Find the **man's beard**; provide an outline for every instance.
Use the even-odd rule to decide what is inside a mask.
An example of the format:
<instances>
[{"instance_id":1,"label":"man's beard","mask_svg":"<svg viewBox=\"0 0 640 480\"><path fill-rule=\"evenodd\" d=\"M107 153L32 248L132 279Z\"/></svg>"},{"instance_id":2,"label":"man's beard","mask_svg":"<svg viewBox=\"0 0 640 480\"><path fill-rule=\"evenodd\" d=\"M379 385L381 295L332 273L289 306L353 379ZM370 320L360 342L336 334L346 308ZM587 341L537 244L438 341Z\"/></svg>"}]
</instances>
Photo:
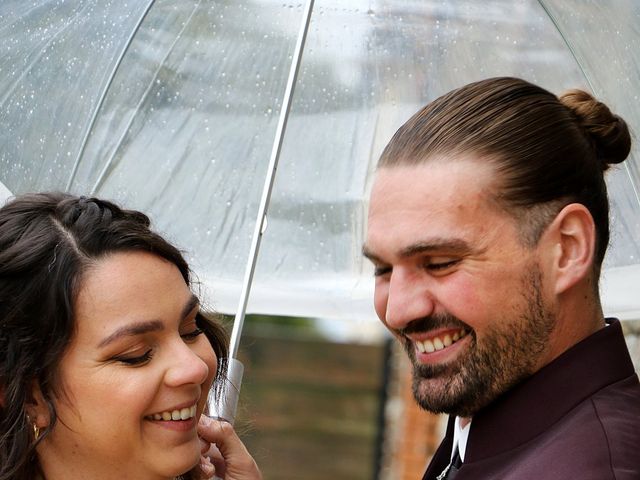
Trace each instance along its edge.
<instances>
[{"instance_id":1,"label":"man's beard","mask_svg":"<svg viewBox=\"0 0 640 480\"><path fill-rule=\"evenodd\" d=\"M446 413L464 417L469 417L534 372L538 362L548 345L548 340L555 324L555 318L545 307L542 297L540 269L534 264L528 274L523 276L522 287L524 303L518 312L507 312L503 319L497 318L484 334L482 341L478 343L476 333L463 322L450 314L435 315L413 322L399 333L419 332L443 326L449 326L466 329L470 341L466 350L453 362L437 365L427 365L417 362L414 344L405 337L404 345L413 364L413 394L418 404L426 410L436 413Z\"/></svg>"}]
</instances>

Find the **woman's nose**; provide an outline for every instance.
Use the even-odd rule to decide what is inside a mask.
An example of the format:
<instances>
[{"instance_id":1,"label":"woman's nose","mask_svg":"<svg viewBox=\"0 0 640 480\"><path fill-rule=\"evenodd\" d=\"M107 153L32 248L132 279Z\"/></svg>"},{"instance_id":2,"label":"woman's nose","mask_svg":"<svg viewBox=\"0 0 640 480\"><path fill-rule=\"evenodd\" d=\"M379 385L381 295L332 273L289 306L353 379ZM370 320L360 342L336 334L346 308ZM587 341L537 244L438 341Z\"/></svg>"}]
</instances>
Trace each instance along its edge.
<instances>
[{"instance_id":1,"label":"woman's nose","mask_svg":"<svg viewBox=\"0 0 640 480\"><path fill-rule=\"evenodd\" d=\"M181 339L179 344L172 349L169 359L170 365L165 376L165 382L171 386L178 386L186 384L204 384L209 375L209 367L203 358L199 356L190 344L186 344Z\"/></svg>"}]
</instances>

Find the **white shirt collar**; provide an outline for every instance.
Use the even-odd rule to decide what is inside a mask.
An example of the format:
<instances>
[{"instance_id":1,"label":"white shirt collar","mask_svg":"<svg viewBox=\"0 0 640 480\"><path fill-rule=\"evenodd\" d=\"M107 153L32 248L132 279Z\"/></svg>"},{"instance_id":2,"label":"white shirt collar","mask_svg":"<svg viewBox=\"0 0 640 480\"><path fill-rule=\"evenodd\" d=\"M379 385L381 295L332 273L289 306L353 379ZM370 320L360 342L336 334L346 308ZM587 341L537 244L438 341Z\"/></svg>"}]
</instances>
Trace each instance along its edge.
<instances>
[{"instance_id":1,"label":"white shirt collar","mask_svg":"<svg viewBox=\"0 0 640 480\"><path fill-rule=\"evenodd\" d=\"M454 432L453 445L451 453L451 457L452 459L457 444L458 446L459 454L462 461L464 462L466 450L466 447L470 429L471 421L470 421L461 429L460 422L460 418L456 416L454 423Z\"/></svg>"}]
</instances>

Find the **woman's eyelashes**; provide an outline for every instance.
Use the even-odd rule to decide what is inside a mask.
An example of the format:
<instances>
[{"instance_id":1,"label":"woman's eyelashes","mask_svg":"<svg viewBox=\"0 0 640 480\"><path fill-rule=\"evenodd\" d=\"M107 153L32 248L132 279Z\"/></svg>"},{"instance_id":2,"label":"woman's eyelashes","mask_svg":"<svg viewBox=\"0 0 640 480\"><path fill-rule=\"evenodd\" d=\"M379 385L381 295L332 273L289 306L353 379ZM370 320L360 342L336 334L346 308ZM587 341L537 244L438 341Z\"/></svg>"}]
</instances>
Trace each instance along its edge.
<instances>
[{"instance_id":1,"label":"woman's eyelashes","mask_svg":"<svg viewBox=\"0 0 640 480\"><path fill-rule=\"evenodd\" d=\"M148 349L144 354L137 356L117 356L112 359L126 365L133 366L138 366L143 365L147 363L152 359L153 353L152 349Z\"/></svg>"},{"instance_id":2,"label":"woman's eyelashes","mask_svg":"<svg viewBox=\"0 0 640 480\"><path fill-rule=\"evenodd\" d=\"M182 326L181 331L186 331L186 333L180 333L181 337L187 342L194 339L204 332L201 327L202 323L206 321L200 312L197 312L194 319L188 322Z\"/></svg>"},{"instance_id":3,"label":"woman's eyelashes","mask_svg":"<svg viewBox=\"0 0 640 480\"><path fill-rule=\"evenodd\" d=\"M204 333L203 330L196 326L193 330L187 333L181 334L181 337L186 341L194 340L197 337L203 333Z\"/></svg>"},{"instance_id":4,"label":"woman's eyelashes","mask_svg":"<svg viewBox=\"0 0 640 480\"><path fill-rule=\"evenodd\" d=\"M148 348L142 355L131 355L127 353L113 356L111 360L130 366L140 366L146 364L152 359L154 352L153 348ZM185 326L180 330L186 330L183 334L182 331L179 334L183 341L190 343L205 332L198 326L203 319L196 317L196 319Z\"/></svg>"}]
</instances>

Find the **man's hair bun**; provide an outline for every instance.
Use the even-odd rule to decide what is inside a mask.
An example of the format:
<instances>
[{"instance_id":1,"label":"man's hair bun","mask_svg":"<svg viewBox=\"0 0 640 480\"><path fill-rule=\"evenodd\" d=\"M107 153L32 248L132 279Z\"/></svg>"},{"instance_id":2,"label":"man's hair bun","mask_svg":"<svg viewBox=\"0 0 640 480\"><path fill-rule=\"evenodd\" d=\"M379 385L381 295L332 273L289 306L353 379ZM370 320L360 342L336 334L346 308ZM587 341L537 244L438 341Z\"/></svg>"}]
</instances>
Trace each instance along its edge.
<instances>
[{"instance_id":1,"label":"man's hair bun","mask_svg":"<svg viewBox=\"0 0 640 480\"><path fill-rule=\"evenodd\" d=\"M559 97L560 102L573 112L580 127L586 132L592 143L603 170L607 170L611 164L617 164L622 162L628 157L631 147L631 137L627 124L620 116L613 114L605 104L595 99L591 94L579 89L574 89L566 92Z\"/></svg>"}]
</instances>

